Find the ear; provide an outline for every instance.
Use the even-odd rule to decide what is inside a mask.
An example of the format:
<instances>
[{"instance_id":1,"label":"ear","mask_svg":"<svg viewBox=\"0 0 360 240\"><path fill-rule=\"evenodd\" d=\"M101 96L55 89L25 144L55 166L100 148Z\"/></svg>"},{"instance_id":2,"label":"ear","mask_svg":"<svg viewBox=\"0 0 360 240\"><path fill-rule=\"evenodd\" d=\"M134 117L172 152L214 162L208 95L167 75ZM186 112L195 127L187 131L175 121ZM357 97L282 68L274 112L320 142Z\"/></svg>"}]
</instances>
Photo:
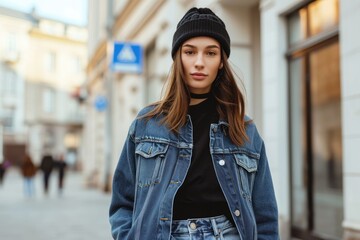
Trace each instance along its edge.
<instances>
[{"instance_id":1,"label":"ear","mask_svg":"<svg viewBox=\"0 0 360 240\"><path fill-rule=\"evenodd\" d=\"M219 70L223 68L223 63L222 60L219 66Z\"/></svg>"}]
</instances>

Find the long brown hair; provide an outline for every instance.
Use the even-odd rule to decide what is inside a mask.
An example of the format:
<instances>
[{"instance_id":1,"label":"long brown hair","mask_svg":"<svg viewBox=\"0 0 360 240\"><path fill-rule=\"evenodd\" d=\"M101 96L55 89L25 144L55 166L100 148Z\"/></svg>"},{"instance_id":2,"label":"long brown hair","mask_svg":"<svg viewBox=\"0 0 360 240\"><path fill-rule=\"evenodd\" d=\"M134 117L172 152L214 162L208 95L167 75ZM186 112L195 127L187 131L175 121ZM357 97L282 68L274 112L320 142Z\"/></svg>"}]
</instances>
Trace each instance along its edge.
<instances>
[{"instance_id":1,"label":"long brown hair","mask_svg":"<svg viewBox=\"0 0 360 240\"><path fill-rule=\"evenodd\" d=\"M233 143L239 145L243 145L248 138L245 127L246 126L245 117L245 100L244 96L237 85L231 68L227 60L225 52L222 50L222 60L223 66L221 70L222 76L218 77L213 84L212 91L217 103L217 112L219 113L220 119L226 120L229 125L228 134ZM175 56L168 78L164 96L161 100L153 104L155 106L150 112L140 117L148 119L161 114L163 115L162 123L166 125L172 132L178 132L179 128L185 125L188 111L188 107L190 103L190 93L187 85L185 81L185 76L181 60L181 46Z\"/></svg>"}]
</instances>

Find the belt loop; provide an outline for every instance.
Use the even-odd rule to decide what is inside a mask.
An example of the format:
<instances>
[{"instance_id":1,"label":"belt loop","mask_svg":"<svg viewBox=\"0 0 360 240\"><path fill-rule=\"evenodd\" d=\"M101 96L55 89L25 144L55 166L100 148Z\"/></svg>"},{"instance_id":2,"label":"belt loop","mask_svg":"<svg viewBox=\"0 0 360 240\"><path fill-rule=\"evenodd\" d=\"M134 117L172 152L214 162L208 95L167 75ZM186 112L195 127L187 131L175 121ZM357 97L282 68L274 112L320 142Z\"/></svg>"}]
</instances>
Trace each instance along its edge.
<instances>
[{"instance_id":1,"label":"belt loop","mask_svg":"<svg viewBox=\"0 0 360 240\"><path fill-rule=\"evenodd\" d=\"M216 239L220 238L219 231L219 229L217 227L216 219L212 218L211 221L212 226L214 234L214 236Z\"/></svg>"}]
</instances>

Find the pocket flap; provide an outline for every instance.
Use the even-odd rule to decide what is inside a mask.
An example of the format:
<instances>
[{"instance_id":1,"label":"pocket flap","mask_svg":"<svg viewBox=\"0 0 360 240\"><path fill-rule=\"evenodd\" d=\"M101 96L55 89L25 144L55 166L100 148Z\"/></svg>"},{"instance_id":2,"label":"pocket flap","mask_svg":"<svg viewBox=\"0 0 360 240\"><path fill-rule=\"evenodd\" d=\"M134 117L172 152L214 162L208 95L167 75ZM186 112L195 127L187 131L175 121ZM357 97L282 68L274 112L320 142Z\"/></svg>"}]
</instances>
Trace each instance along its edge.
<instances>
[{"instance_id":1,"label":"pocket flap","mask_svg":"<svg viewBox=\"0 0 360 240\"><path fill-rule=\"evenodd\" d=\"M257 160L249 157L247 155L243 154L235 154L236 163L243 168L249 172L252 172L257 171Z\"/></svg>"},{"instance_id":2,"label":"pocket flap","mask_svg":"<svg viewBox=\"0 0 360 240\"><path fill-rule=\"evenodd\" d=\"M140 142L136 148L136 154L138 154L145 158L152 158L158 155L160 155L165 154L165 153L167 150L169 145L168 144L153 142Z\"/></svg>"}]
</instances>

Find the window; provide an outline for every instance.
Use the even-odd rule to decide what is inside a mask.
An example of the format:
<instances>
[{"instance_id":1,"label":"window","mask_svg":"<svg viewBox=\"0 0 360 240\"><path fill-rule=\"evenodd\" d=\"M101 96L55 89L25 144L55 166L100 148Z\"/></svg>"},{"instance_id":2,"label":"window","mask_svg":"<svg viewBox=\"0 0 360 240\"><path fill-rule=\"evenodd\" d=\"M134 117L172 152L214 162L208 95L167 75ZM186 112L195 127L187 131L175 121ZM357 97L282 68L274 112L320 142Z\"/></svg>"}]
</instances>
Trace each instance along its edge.
<instances>
[{"instance_id":1,"label":"window","mask_svg":"<svg viewBox=\"0 0 360 240\"><path fill-rule=\"evenodd\" d=\"M337 26L339 22L338 0L319 0L311 3L308 7L308 32L309 36L312 36Z\"/></svg>"},{"instance_id":2,"label":"window","mask_svg":"<svg viewBox=\"0 0 360 240\"><path fill-rule=\"evenodd\" d=\"M5 133L6 132L13 132L14 130L15 111L15 109L13 108L4 108L3 111L3 117L2 121Z\"/></svg>"},{"instance_id":3,"label":"window","mask_svg":"<svg viewBox=\"0 0 360 240\"><path fill-rule=\"evenodd\" d=\"M8 33L7 39L6 42L6 50L9 52L16 52L17 50L17 41L16 34L14 33Z\"/></svg>"},{"instance_id":4,"label":"window","mask_svg":"<svg viewBox=\"0 0 360 240\"><path fill-rule=\"evenodd\" d=\"M53 113L55 110L55 91L51 89L44 89L43 94L43 102L42 100L43 106L43 111L46 113Z\"/></svg>"},{"instance_id":5,"label":"window","mask_svg":"<svg viewBox=\"0 0 360 240\"><path fill-rule=\"evenodd\" d=\"M306 39L310 38L319 34L338 27L339 17L338 0L318 0L312 2L308 5L292 13L288 17L288 21L289 43L290 46L300 43Z\"/></svg>"},{"instance_id":6,"label":"window","mask_svg":"<svg viewBox=\"0 0 360 240\"><path fill-rule=\"evenodd\" d=\"M48 52L45 57L45 68L47 72L51 72L51 73L56 71L56 56L55 52Z\"/></svg>"},{"instance_id":7,"label":"window","mask_svg":"<svg viewBox=\"0 0 360 240\"><path fill-rule=\"evenodd\" d=\"M2 89L3 89L4 94L9 95L15 95L17 90L17 77L15 72L11 70L5 70L4 77L4 84Z\"/></svg>"},{"instance_id":8,"label":"window","mask_svg":"<svg viewBox=\"0 0 360 240\"><path fill-rule=\"evenodd\" d=\"M75 55L74 56L73 55L71 59L70 63L71 61L71 66L70 66L72 70L72 73L80 73L82 69L81 58L79 56Z\"/></svg>"},{"instance_id":9,"label":"window","mask_svg":"<svg viewBox=\"0 0 360 240\"><path fill-rule=\"evenodd\" d=\"M63 36L65 32L65 27L63 23L54 22L54 21L41 20L39 24L39 28L42 32L47 33L51 35Z\"/></svg>"},{"instance_id":10,"label":"window","mask_svg":"<svg viewBox=\"0 0 360 240\"><path fill-rule=\"evenodd\" d=\"M288 62L289 69L290 131L291 153L290 157L291 175L291 213L292 237L304 239L341 239L343 234L342 226L343 216L342 163L341 120L340 60L338 30L338 0L318 0L310 3L287 16L289 37Z\"/></svg>"}]
</instances>

